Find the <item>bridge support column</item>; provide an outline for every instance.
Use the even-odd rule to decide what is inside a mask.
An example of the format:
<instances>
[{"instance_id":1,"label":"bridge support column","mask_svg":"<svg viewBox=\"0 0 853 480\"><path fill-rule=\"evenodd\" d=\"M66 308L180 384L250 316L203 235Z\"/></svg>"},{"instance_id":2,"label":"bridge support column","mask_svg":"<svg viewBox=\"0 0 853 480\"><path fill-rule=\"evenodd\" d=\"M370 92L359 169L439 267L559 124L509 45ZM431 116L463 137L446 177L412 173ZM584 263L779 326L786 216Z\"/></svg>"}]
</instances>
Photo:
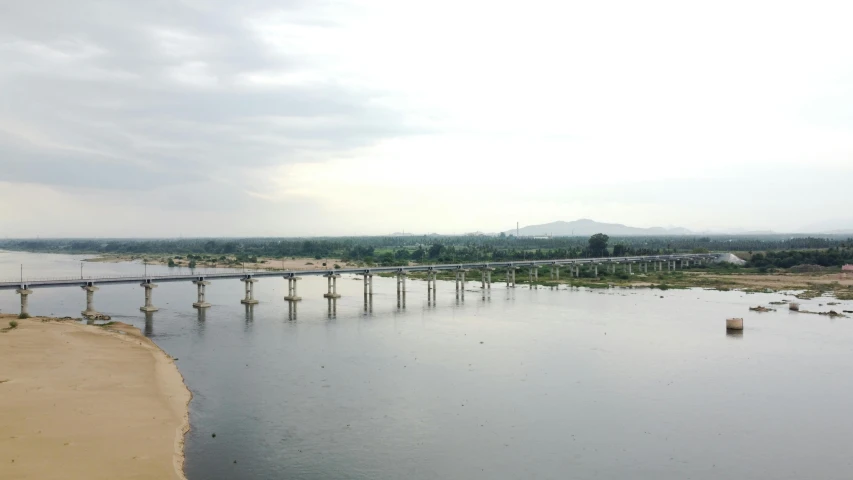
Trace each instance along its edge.
<instances>
[{"instance_id":1,"label":"bridge support column","mask_svg":"<svg viewBox=\"0 0 853 480\"><path fill-rule=\"evenodd\" d=\"M487 289L491 289L492 278L492 272L496 269L489 267L488 267L484 269L485 281L485 288Z\"/></svg>"},{"instance_id":2,"label":"bridge support column","mask_svg":"<svg viewBox=\"0 0 853 480\"><path fill-rule=\"evenodd\" d=\"M86 308L81 314L87 317L96 315L100 314L95 310L93 303L94 292L98 290L98 287L92 286L84 286L80 287L86 292Z\"/></svg>"},{"instance_id":3,"label":"bridge support column","mask_svg":"<svg viewBox=\"0 0 853 480\"><path fill-rule=\"evenodd\" d=\"M373 293L373 274L367 274L365 275L366 285L366 289L365 293L372 297Z\"/></svg>"},{"instance_id":4,"label":"bridge support column","mask_svg":"<svg viewBox=\"0 0 853 480\"><path fill-rule=\"evenodd\" d=\"M19 317L17 318L24 319L31 317L28 311L28 296L33 293L33 291L25 287L24 288L16 289L16 293L20 295L21 299L20 306L21 304Z\"/></svg>"},{"instance_id":5,"label":"bridge support column","mask_svg":"<svg viewBox=\"0 0 853 480\"><path fill-rule=\"evenodd\" d=\"M644 273L648 274L648 263L646 262L647 263L643 263L643 269Z\"/></svg>"},{"instance_id":6,"label":"bridge support column","mask_svg":"<svg viewBox=\"0 0 853 480\"><path fill-rule=\"evenodd\" d=\"M598 276L598 264L594 264L594 274L597 279Z\"/></svg>"},{"instance_id":7,"label":"bridge support column","mask_svg":"<svg viewBox=\"0 0 853 480\"><path fill-rule=\"evenodd\" d=\"M631 275L633 274L632 269L632 263L629 262L627 265L627 270L629 275Z\"/></svg>"},{"instance_id":8,"label":"bridge support column","mask_svg":"<svg viewBox=\"0 0 853 480\"><path fill-rule=\"evenodd\" d=\"M283 299L290 302L297 302L303 299L298 295L297 290L297 283L302 277L290 276L286 278L288 282L288 294Z\"/></svg>"},{"instance_id":9,"label":"bridge support column","mask_svg":"<svg viewBox=\"0 0 853 480\"><path fill-rule=\"evenodd\" d=\"M210 284L210 282L202 280L192 281L197 287L197 302L193 303L193 307L199 309L203 309L208 308L212 305L206 302L206 286Z\"/></svg>"},{"instance_id":10,"label":"bridge support column","mask_svg":"<svg viewBox=\"0 0 853 480\"><path fill-rule=\"evenodd\" d=\"M506 278L507 288L516 288L516 277L515 273L517 268L515 267L508 267L507 269Z\"/></svg>"},{"instance_id":11,"label":"bridge support column","mask_svg":"<svg viewBox=\"0 0 853 480\"><path fill-rule=\"evenodd\" d=\"M247 276L239 281L244 282L245 286L245 297L241 301L242 304L247 305L253 305L259 303L254 297L253 288L254 283L258 280Z\"/></svg>"},{"instance_id":12,"label":"bridge support column","mask_svg":"<svg viewBox=\"0 0 853 480\"><path fill-rule=\"evenodd\" d=\"M152 292L155 287L156 289L158 285L151 283L142 283L140 284L145 290L145 303L143 307L140 307L140 311L148 313L154 312L160 310L156 307L152 305Z\"/></svg>"},{"instance_id":13,"label":"bridge support column","mask_svg":"<svg viewBox=\"0 0 853 480\"><path fill-rule=\"evenodd\" d=\"M397 277L397 294L400 295L401 293L405 294L406 286L406 282L407 272L398 272Z\"/></svg>"},{"instance_id":14,"label":"bridge support column","mask_svg":"<svg viewBox=\"0 0 853 480\"><path fill-rule=\"evenodd\" d=\"M328 286L328 290L324 297L328 299L334 299L342 297L339 293L338 295L336 289L336 284L337 278L340 278L340 275L329 273L331 274L324 275L325 278L327 278Z\"/></svg>"},{"instance_id":15,"label":"bridge support column","mask_svg":"<svg viewBox=\"0 0 853 480\"><path fill-rule=\"evenodd\" d=\"M436 272L430 270L427 274L427 279L428 301L428 305L432 305L432 303L436 296Z\"/></svg>"},{"instance_id":16,"label":"bridge support column","mask_svg":"<svg viewBox=\"0 0 853 480\"><path fill-rule=\"evenodd\" d=\"M466 279L465 278L466 273L468 270L461 269L456 271L456 291L459 292L460 290L464 293Z\"/></svg>"}]
</instances>

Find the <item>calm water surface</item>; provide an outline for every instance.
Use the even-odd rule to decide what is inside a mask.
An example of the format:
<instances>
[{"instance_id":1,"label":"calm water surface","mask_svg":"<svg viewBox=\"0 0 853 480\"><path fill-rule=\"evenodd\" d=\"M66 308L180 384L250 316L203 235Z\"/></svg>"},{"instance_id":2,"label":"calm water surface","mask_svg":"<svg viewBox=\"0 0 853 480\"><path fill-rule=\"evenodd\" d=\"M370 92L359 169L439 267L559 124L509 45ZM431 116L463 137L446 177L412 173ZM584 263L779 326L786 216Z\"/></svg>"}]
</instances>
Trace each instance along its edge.
<instances>
[{"instance_id":1,"label":"calm water surface","mask_svg":"<svg viewBox=\"0 0 853 480\"><path fill-rule=\"evenodd\" d=\"M213 281L206 294L213 307L202 313L192 309L196 287L189 283L162 284L154 293L154 304L162 309L148 317L137 309L143 304L143 289L135 285L105 286L94 296L97 310L137 326L174 357L193 395L185 471L190 479L513 479L518 478L689 479L850 479L853 473L853 418L849 414L853 390L853 321L779 311L759 315L746 308L791 296L695 290L666 291L505 288L498 283L484 299L475 281L457 302L451 282L440 282L437 306L427 305L425 282L409 280L405 309L397 307L394 279L376 278L372 309L365 313L361 281L341 277L335 315L330 319L323 278L307 277L299 283L301 302L293 319L284 300L286 281L265 278L254 286L260 304L248 310L239 303L243 285L238 280ZM0 252L0 281L19 278L19 264L25 263L25 276L79 276L80 256ZM84 291L74 288L37 289L30 299L31 314L77 317L85 305ZM84 275L141 273L143 265L86 263ZM742 336L726 336L724 318L744 316L746 329ZM827 308L825 298L802 302L808 310L853 310L853 301ZM0 301L2 312L17 312L19 299L13 291L2 291ZM150 274L169 273L168 267L147 267Z\"/></svg>"}]
</instances>

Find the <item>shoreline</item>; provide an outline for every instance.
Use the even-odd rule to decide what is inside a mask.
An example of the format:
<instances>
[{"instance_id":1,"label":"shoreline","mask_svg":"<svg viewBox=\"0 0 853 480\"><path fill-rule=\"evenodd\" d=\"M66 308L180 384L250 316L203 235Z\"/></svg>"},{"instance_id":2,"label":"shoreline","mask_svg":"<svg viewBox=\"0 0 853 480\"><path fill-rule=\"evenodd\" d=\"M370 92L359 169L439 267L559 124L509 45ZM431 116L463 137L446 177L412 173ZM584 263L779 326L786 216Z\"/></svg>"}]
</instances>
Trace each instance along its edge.
<instances>
[{"instance_id":1,"label":"shoreline","mask_svg":"<svg viewBox=\"0 0 853 480\"><path fill-rule=\"evenodd\" d=\"M134 326L116 322L105 325L84 325L71 320L42 317L18 320L15 315L1 314L2 327L8 327L10 321L18 321L18 327L0 331L0 413L0 428L4 433L0 440L0 478L78 478L82 479L115 478L168 478L186 480L183 470L185 437L189 429L189 406L192 396L172 358Z\"/></svg>"},{"instance_id":2,"label":"shoreline","mask_svg":"<svg viewBox=\"0 0 853 480\"><path fill-rule=\"evenodd\" d=\"M237 269L244 268L252 270L312 270L320 267L333 269L335 264L350 267L355 265L333 258L316 259L305 257L294 257L284 259L268 257L257 257L257 262L247 262L225 261L218 259L214 261L199 259L196 263L198 268L226 268ZM171 258L175 267L189 268L189 261L186 255L148 254L95 254L90 258L86 258L84 262L99 263L115 263L144 261L149 265L169 266L168 262Z\"/></svg>"}]
</instances>

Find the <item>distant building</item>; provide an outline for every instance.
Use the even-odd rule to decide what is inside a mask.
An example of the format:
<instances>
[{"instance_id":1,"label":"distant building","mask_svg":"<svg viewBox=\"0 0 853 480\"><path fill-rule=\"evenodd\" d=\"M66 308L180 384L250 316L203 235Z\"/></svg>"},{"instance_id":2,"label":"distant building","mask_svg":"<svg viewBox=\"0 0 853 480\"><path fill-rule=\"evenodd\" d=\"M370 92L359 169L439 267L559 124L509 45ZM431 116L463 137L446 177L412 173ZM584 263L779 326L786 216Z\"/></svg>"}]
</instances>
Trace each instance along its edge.
<instances>
[{"instance_id":1,"label":"distant building","mask_svg":"<svg viewBox=\"0 0 853 480\"><path fill-rule=\"evenodd\" d=\"M853 272L853 264L849 264L842 266L842 271L848 271Z\"/></svg>"}]
</instances>

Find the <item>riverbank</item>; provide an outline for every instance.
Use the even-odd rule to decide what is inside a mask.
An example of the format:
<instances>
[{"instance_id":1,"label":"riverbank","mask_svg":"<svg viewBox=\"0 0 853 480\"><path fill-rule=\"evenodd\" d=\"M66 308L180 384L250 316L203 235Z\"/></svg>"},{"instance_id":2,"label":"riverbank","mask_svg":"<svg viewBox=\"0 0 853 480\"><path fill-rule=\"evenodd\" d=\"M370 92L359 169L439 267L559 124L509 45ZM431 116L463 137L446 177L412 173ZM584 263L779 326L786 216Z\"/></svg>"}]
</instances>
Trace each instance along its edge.
<instances>
[{"instance_id":1,"label":"riverbank","mask_svg":"<svg viewBox=\"0 0 853 480\"><path fill-rule=\"evenodd\" d=\"M599 288L616 287L639 288L702 288L725 291L730 290L739 290L749 292L765 292L798 291L797 298L813 298L824 295L830 295L842 300L853 300L853 275L841 273L748 273L738 269L726 271L720 270L697 270L638 273L631 275L601 273L600 277L568 277L568 272L564 270L559 281L549 279L549 271L540 271L539 280L533 283L544 286L567 285L578 287ZM529 276L524 267L520 267L515 278L520 285L527 284ZM492 282L497 283L504 282L506 277L502 272L498 271L492 273ZM454 272L440 272L438 278L444 280L453 280ZM475 284L480 281L479 274L468 275L469 282ZM416 278L425 278L425 274L411 272L410 276Z\"/></svg>"},{"instance_id":2,"label":"riverbank","mask_svg":"<svg viewBox=\"0 0 853 480\"><path fill-rule=\"evenodd\" d=\"M321 268L334 268L335 263L342 268L354 266L339 259L317 259L304 257L288 258L284 259L267 257L258 257L255 262L238 262L232 257L218 257L209 256L204 258L196 259L195 263L198 268L244 268L250 270L311 270ZM144 262L150 265L159 265L168 266L170 258L175 267L189 267L191 259L184 255L140 254L105 254L91 257L84 261L89 262L99 263Z\"/></svg>"},{"instance_id":3,"label":"riverbank","mask_svg":"<svg viewBox=\"0 0 853 480\"><path fill-rule=\"evenodd\" d=\"M17 321L14 315L0 315L0 325L7 328L14 319L18 325L0 334L0 479L109 479L134 478L183 479L183 440L189 427L188 406L191 396L173 360L138 330L130 325L115 323L105 326L88 326L72 321L39 317Z\"/></svg>"}]
</instances>

